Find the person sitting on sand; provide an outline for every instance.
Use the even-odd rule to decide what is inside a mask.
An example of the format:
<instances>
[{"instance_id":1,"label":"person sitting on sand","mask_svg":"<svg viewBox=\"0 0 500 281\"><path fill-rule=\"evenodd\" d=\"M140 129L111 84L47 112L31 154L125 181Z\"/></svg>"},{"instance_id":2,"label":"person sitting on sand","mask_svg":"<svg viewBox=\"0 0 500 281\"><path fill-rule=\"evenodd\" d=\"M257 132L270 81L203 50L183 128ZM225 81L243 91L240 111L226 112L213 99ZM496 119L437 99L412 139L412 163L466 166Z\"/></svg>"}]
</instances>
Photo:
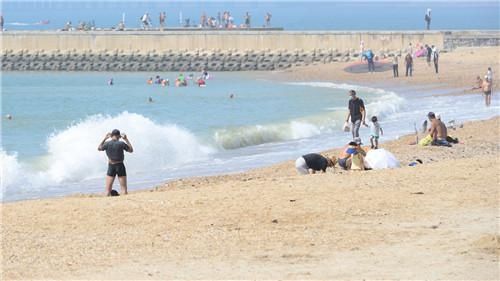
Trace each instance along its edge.
<instances>
[{"instance_id":1,"label":"person sitting on sand","mask_svg":"<svg viewBox=\"0 0 500 281\"><path fill-rule=\"evenodd\" d=\"M126 151L132 154L133 150L132 145L125 134L121 135L119 130L115 129L111 133L107 133L103 140L101 142L98 147L98 151L105 151L108 158L108 166L105 189L106 189L107 196L111 196L112 188L113 183L116 176L118 176L122 194L127 194L127 181L126 170L123 162L124 160L124 155L123 151ZM111 138L111 141L105 141L109 138ZM118 139L123 138L124 142Z\"/></svg>"},{"instance_id":2,"label":"person sitting on sand","mask_svg":"<svg viewBox=\"0 0 500 281\"><path fill-rule=\"evenodd\" d=\"M476 79L476 86L472 87L472 90L481 89L482 89L483 85L483 81L480 76L477 76Z\"/></svg>"},{"instance_id":3,"label":"person sitting on sand","mask_svg":"<svg viewBox=\"0 0 500 281\"><path fill-rule=\"evenodd\" d=\"M338 163L341 168L345 170L351 169L353 156L360 155L362 159L362 157L366 156L366 152L362 149L361 144L361 139L359 138L355 138L354 141L348 143L343 149L338 159Z\"/></svg>"},{"instance_id":4,"label":"person sitting on sand","mask_svg":"<svg viewBox=\"0 0 500 281\"><path fill-rule=\"evenodd\" d=\"M431 124L431 126L429 130L429 133L432 138L432 145L441 146L451 146L451 144L446 140L447 138L447 130L446 126L440 119L436 118L436 117L435 113L431 112L428 113L428 118Z\"/></svg>"},{"instance_id":5,"label":"person sitting on sand","mask_svg":"<svg viewBox=\"0 0 500 281\"><path fill-rule=\"evenodd\" d=\"M327 167L334 167L336 163L336 159L334 156L330 158L325 157L319 154L311 153L312 154L307 154L300 157L295 161L295 166L299 174L308 174L311 172L313 175L317 171L321 171L325 174Z\"/></svg>"}]
</instances>

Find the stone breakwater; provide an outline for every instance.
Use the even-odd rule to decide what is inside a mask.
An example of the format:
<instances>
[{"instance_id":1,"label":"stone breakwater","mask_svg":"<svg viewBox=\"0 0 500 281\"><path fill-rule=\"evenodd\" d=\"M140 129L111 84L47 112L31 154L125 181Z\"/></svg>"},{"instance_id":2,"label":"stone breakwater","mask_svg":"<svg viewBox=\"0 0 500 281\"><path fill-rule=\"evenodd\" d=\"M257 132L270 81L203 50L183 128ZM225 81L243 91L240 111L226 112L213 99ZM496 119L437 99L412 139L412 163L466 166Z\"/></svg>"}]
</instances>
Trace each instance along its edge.
<instances>
[{"instance_id":1,"label":"stone breakwater","mask_svg":"<svg viewBox=\"0 0 500 281\"><path fill-rule=\"evenodd\" d=\"M424 44L435 45L441 50L451 50L458 47L477 46L498 46L500 41L500 31L455 31L451 32L433 31L424 32L420 31L395 32L385 31L356 32L338 31L186 31L150 32L109 32L105 31L87 32L56 32L52 31L28 32L1 32L2 54L2 71L199 71L203 69L214 71L245 71L285 69L290 67L360 60L360 45L375 52L376 59L382 59L406 53L411 49L415 51Z\"/></svg>"},{"instance_id":2,"label":"stone breakwater","mask_svg":"<svg viewBox=\"0 0 500 281\"><path fill-rule=\"evenodd\" d=\"M100 51L96 52L90 51L81 52L75 51L31 51L25 50L19 51L5 50L2 55L2 70L7 71L198 71L205 69L212 71L245 71L285 69L294 66L304 66L314 64L321 64L359 60L360 52L352 50L340 51L333 49L319 49L311 51L297 50L292 51L282 50L265 50L261 51L215 50L208 51L204 50L184 51L167 50L162 52L153 51L145 53L126 53L117 50L111 51ZM380 50L376 58L382 59L404 51Z\"/></svg>"}]
</instances>

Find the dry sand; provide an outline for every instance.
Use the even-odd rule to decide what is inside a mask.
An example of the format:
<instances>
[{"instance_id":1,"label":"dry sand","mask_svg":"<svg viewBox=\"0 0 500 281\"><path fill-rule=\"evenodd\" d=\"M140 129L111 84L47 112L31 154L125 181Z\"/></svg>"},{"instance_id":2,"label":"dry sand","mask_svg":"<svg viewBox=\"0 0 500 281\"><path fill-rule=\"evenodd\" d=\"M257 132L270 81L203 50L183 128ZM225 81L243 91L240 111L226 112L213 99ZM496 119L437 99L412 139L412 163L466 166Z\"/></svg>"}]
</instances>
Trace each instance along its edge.
<instances>
[{"instance_id":1,"label":"dry sand","mask_svg":"<svg viewBox=\"0 0 500 281\"><path fill-rule=\"evenodd\" d=\"M482 92L478 90L470 91L471 87L476 86L476 76L485 77L488 67L492 67L493 71L494 90L498 92L500 77L500 47L485 47L481 48L459 48L449 53L441 53L439 63L439 74L435 74L433 64L428 66L425 58L416 58L414 62L413 77L405 77L404 57L399 59L399 78L393 78L392 70L370 73L351 73L345 70L351 67L359 68L361 62L357 62L326 64L318 64L313 66L301 67L283 71L275 72L273 76L276 79L302 81L329 81L376 86L400 87L410 86L418 88L419 86L427 90L447 88L455 90L454 94L476 94L480 97ZM379 61L382 63L392 64L392 60L388 59ZM361 68L368 69L365 62Z\"/></svg>"},{"instance_id":2,"label":"dry sand","mask_svg":"<svg viewBox=\"0 0 500 281\"><path fill-rule=\"evenodd\" d=\"M462 128L450 132L464 143L449 148L408 146L415 136L409 136L381 145L401 159L403 167L399 169L357 172L351 171L330 170L325 174L302 176L296 174L292 161L235 175L195 178L176 181L147 191L135 192L127 196L109 198L93 195L85 195L2 204L2 279L255 279L365 279L499 279L499 179L500 117L491 120L467 123ZM329 75L349 81L374 81L391 74L387 72L372 74L345 74L341 64L300 69L285 73L274 73L274 77L304 77L311 75L327 80ZM484 72L484 66L471 63L488 61L492 49L474 49L474 56L466 61L468 68L454 69L461 57L442 54L442 67L457 77L468 76L470 71ZM414 83L421 85L434 82L435 77L419 78L417 72L414 80L392 82L388 78L386 83ZM446 87L460 87L460 83L441 74L441 81L446 80ZM418 157L425 163L412 168L406 165ZM336 154L338 150L330 150L327 154Z\"/></svg>"}]
</instances>

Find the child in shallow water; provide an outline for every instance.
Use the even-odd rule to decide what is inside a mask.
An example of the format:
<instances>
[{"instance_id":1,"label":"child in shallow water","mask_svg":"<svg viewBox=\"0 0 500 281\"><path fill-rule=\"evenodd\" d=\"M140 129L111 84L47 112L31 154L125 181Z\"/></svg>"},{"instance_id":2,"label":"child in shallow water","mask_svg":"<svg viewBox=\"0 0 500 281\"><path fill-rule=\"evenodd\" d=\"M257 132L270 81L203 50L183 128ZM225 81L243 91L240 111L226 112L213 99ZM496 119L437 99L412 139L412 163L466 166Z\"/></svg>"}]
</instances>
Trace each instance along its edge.
<instances>
[{"instance_id":1,"label":"child in shallow water","mask_svg":"<svg viewBox=\"0 0 500 281\"><path fill-rule=\"evenodd\" d=\"M374 115L371 119L370 129L371 133L370 141L371 143L371 148L374 149L378 149L378 140L381 134L382 136L383 134L383 130L378 122L378 118L375 116Z\"/></svg>"}]
</instances>

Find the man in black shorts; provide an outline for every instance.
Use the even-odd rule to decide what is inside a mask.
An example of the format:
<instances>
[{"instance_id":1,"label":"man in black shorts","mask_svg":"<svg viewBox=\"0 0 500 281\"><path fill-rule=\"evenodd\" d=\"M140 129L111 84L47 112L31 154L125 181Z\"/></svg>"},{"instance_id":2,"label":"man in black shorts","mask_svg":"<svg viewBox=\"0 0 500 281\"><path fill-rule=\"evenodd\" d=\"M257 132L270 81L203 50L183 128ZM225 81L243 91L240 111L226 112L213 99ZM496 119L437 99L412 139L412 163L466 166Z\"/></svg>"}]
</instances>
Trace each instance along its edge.
<instances>
[{"instance_id":1,"label":"man in black shorts","mask_svg":"<svg viewBox=\"0 0 500 281\"><path fill-rule=\"evenodd\" d=\"M108 158L108 168L106 180L106 188L107 196L111 196L112 186L114 182L115 177L118 176L121 188L122 194L127 194L127 183L126 170L123 162L124 160L124 150L130 153L134 152L132 146L125 134L121 135L119 130L115 129L111 133L107 133L105 137L99 145L98 148L99 151L105 151ZM107 138L111 138L112 139L106 142ZM123 138L124 142L118 139Z\"/></svg>"},{"instance_id":2,"label":"man in black shorts","mask_svg":"<svg viewBox=\"0 0 500 281\"><path fill-rule=\"evenodd\" d=\"M366 113L364 104L363 100L357 97L355 90L349 90L349 94L351 98L348 105L349 112L346 118L346 122L349 122L349 118L351 121L351 128L353 140L354 139L359 137L359 129L362 124L366 126L365 119Z\"/></svg>"}]
</instances>

